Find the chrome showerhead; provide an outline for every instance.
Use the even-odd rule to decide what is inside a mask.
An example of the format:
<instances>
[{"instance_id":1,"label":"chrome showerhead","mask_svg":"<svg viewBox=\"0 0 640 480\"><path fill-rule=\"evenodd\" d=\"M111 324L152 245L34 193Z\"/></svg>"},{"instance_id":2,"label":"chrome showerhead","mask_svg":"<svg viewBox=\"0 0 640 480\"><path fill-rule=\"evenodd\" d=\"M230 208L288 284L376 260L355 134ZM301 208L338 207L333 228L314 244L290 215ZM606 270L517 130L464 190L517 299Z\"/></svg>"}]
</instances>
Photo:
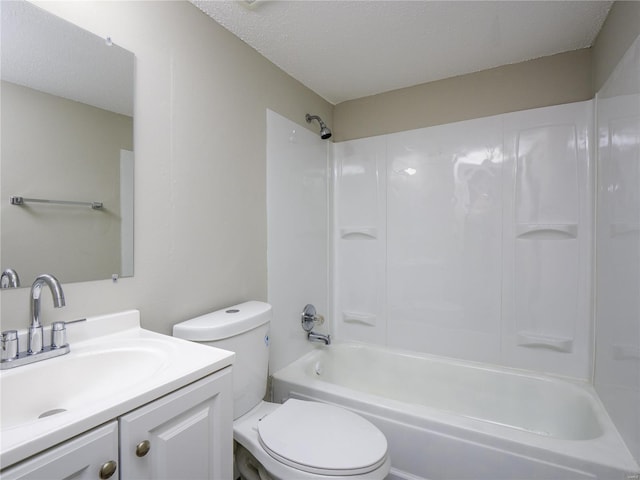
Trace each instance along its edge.
<instances>
[{"instance_id":1,"label":"chrome showerhead","mask_svg":"<svg viewBox=\"0 0 640 480\"><path fill-rule=\"evenodd\" d=\"M327 139L331 137L332 135L331 131L325 124L325 126L321 128L320 135L322 139Z\"/></svg>"},{"instance_id":2,"label":"chrome showerhead","mask_svg":"<svg viewBox=\"0 0 640 480\"><path fill-rule=\"evenodd\" d=\"M332 136L332 132L331 131L322 120L319 116L314 115L306 114L305 118L307 123L311 123L312 120L317 120L321 128L320 133L321 138L323 139L327 139L331 137Z\"/></svg>"}]
</instances>

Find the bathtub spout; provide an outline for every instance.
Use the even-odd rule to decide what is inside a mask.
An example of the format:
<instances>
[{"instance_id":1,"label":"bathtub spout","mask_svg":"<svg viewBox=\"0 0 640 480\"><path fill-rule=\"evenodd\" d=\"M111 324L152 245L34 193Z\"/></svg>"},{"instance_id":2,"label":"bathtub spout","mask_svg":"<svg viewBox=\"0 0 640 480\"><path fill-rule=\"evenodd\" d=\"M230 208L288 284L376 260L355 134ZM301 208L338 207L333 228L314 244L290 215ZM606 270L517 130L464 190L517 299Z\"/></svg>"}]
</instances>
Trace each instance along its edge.
<instances>
[{"instance_id":1,"label":"bathtub spout","mask_svg":"<svg viewBox=\"0 0 640 480\"><path fill-rule=\"evenodd\" d=\"M326 345L330 345L331 341L330 335L325 335L316 333L312 331L308 333L308 340L314 342L321 342L325 344Z\"/></svg>"}]
</instances>

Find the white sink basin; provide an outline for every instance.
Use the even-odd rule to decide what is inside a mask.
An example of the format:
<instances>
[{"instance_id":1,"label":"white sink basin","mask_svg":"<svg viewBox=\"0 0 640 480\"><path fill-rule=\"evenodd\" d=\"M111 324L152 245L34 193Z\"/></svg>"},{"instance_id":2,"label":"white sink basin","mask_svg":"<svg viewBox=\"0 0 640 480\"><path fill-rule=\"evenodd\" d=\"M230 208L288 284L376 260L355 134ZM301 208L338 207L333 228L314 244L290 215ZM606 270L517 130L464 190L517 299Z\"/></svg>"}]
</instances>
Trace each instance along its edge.
<instances>
[{"instance_id":1,"label":"white sink basin","mask_svg":"<svg viewBox=\"0 0 640 480\"><path fill-rule=\"evenodd\" d=\"M67 334L71 350L68 354L0 372L0 468L4 468L45 449L130 411L232 364L234 353L159 334L139 328L139 312L133 310L122 313L91 318L84 322L67 325Z\"/></svg>"},{"instance_id":2,"label":"white sink basin","mask_svg":"<svg viewBox=\"0 0 640 480\"><path fill-rule=\"evenodd\" d=\"M0 430L36 421L50 415L82 409L88 404L102 401L105 397L128 389L141 382L145 382L168 362L168 355L159 349L146 345L137 347L104 349L88 348L74 350L65 356L55 358L11 370L2 376L2 389L0 393Z\"/></svg>"}]
</instances>

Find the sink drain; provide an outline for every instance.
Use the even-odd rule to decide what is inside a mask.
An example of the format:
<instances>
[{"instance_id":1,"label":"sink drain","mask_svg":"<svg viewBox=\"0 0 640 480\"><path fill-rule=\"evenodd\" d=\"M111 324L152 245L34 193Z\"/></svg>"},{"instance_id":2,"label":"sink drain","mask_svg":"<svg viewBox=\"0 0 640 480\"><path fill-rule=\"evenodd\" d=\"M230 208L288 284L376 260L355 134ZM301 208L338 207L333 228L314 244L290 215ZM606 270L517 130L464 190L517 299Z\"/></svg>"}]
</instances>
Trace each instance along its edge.
<instances>
[{"instance_id":1,"label":"sink drain","mask_svg":"<svg viewBox=\"0 0 640 480\"><path fill-rule=\"evenodd\" d=\"M58 409L53 409L45 412L39 415L39 419L47 417L61 413L67 411L66 409L60 408Z\"/></svg>"}]
</instances>

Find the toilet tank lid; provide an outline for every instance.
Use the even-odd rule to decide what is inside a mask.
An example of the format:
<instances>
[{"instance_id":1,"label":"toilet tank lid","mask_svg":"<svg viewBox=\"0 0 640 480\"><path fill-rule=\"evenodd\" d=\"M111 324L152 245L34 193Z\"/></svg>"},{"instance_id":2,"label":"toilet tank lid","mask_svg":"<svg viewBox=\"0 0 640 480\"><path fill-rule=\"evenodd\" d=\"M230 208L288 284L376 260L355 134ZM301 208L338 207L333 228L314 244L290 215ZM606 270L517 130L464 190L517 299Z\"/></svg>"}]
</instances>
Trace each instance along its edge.
<instances>
[{"instance_id":1,"label":"toilet tank lid","mask_svg":"<svg viewBox=\"0 0 640 480\"><path fill-rule=\"evenodd\" d=\"M271 318L272 308L270 304L258 301L249 301L213 312L173 325L173 336L192 341L217 341L237 335L256 328L269 322Z\"/></svg>"}]
</instances>

